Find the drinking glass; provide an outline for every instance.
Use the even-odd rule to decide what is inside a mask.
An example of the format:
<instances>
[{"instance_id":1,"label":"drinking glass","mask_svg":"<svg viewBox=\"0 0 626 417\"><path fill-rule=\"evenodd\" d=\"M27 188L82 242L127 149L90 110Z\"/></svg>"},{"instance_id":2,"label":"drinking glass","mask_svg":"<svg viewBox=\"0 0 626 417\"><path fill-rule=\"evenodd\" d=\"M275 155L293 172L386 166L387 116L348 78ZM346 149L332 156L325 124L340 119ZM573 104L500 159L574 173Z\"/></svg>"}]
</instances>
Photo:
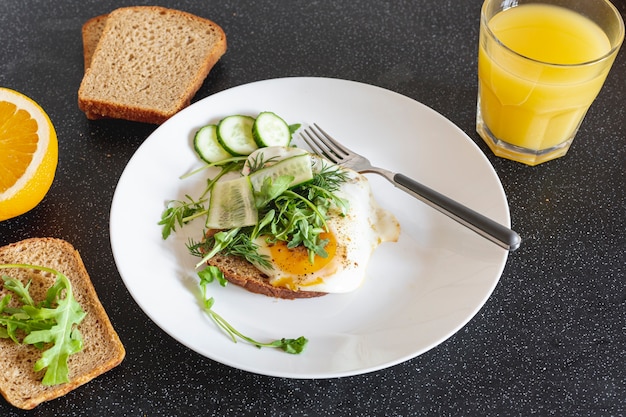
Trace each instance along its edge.
<instances>
[{"instance_id":1,"label":"drinking glass","mask_svg":"<svg viewBox=\"0 0 626 417\"><path fill-rule=\"evenodd\" d=\"M481 10L478 69L477 131L495 155L531 165L536 165L566 154L588 109L600 91L624 38L624 23L618 10L607 0L485 0Z\"/></svg>"}]
</instances>

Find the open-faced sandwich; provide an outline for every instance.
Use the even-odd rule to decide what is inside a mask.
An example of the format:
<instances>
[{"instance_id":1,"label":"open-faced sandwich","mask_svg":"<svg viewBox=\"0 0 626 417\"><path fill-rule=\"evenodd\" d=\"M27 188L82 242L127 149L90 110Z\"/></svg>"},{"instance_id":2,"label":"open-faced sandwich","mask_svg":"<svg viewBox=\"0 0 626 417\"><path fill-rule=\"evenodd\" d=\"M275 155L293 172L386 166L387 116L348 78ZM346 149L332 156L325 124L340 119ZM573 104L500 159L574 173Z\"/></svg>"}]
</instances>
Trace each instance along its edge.
<instances>
[{"instance_id":1,"label":"open-faced sandwich","mask_svg":"<svg viewBox=\"0 0 626 417\"><path fill-rule=\"evenodd\" d=\"M41 403L61 396L120 364L125 355L125 350L98 297L78 251L69 242L54 238L31 238L0 247L0 355L0 392L8 402L21 409L31 409Z\"/></svg>"},{"instance_id":2,"label":"open-faced sandwich","mask_svg":"<svg viewBox=\"0 0 626 417\"><path fill-rule=\"evenodd\" d=\"M199 155L210 165L222 168L210 181L205 194L197 199L171 202L162 216L163 236L167 237L175 227L201 216L206 216L204 232L198 240L189 245L191 252L202 258L198 266L206 264L219 269L227 280L256 293L286 299L315 297L330 293L345 293L357 289L363 281L370 256L379 243L398 240L400 227L395 217L376 203L366 177L356 172L333 164L300 148L290 146L292 134L299 126L289 125L274 113L264 112L255 117L237 115L226 117L216 124L203 127L196 135L194 143Z\"/></svg>"}]
</instances>

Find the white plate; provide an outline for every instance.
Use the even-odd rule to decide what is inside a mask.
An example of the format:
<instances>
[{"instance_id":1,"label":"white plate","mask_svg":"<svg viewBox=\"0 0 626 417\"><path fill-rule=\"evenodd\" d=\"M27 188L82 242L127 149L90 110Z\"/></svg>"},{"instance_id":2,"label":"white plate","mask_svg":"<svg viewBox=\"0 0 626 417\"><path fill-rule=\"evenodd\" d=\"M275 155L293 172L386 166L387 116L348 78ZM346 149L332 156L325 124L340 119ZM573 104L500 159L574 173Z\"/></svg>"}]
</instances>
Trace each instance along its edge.
<instances>
[{"instance_id":1,"label":"white plate","mask_svg":"<svg viewBox=\"0 0 626 417\"><path fill-rule=\"evenodd\" d=\"M264 110L274 111L290 123L311 124L315 122L351 148L370 157L373 163L411 176L508 226L510 222L507 200L496 173L478 147L461 130L435 111L409 98L381 88L349 81L321 78L284 78L257 82L229 89L197 102L161 125L139 148L122 174L113 199L110 221L111 242L115 261L128 290L147 315L169 335L198 353L223 364L260 374L294 378L326 378L361 374L400 363L428 351L458 331L478 312L496 286L509 253L399 190L378 176L369 176L377 200L396 215L402 227L400 241L381 245L370 261L366 282L360 289L348 295L331 295L309 300L279 300L253 294L233 285L222 288L216 282L210 289L216 301L214 309L243 333L263 341L304 335L310 340L304 354L292 355L273 349L258 349L242 342L235 344L203 314L197 301L197 283L193 266L197 259L186 253L187 236L199 237L203 225L163 241L158 223L166 200L198 195L204 184L198 176L183 180L178 177L199 165L190 144L196 129L230 114L255 115Z\"/></svg>"}]
</instances>

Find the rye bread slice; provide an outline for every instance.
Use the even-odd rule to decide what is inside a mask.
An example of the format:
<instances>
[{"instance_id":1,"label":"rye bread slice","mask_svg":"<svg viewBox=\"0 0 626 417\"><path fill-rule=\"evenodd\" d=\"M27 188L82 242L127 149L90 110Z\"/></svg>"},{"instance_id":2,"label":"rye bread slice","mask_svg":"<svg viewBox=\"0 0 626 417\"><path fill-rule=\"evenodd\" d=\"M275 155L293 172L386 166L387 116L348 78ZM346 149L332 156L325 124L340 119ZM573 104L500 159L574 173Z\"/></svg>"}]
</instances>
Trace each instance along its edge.
<instances>
[{"instance_id":1,"label":"rye bread slice","mask_svg":"<svg viewBox=\"0 0 626 417\"><path fill-rule=\"evenodd\" d=\"M226 37L224 31L214 22L185 12L156 6L135 6L116 9L107 15L101 34L78 91L78 106L90 119L107 118L117 118L148 123L161 124L179 111L188 106L210 71L226 50ZM97 32L98 22L92 22L87 27L89 37Z\"/></svg>"},{"instance_id":2,"label":"rye bread slice","mask_svg":"<svg viewBox=\"0 0 626 417\"><path fill-rule=\"evenodd\" d=\"M24 263L52 268L66 275L71 283L75 298L87 314L78 327L83 337L83 350L69 357L68 364L70 382L53 386L44 386L41 382L45 371L34 372L32 368L41 355L41 350L26 344L17 344L10 339L0 339L0 392L7 401L18 408L31 409L41 403L61 396L120 364L125 356L125 350L104 309L99 300L79 253L66 241L53 238L31 238L5 246L0 248L0 264ZM56 279L54 275L33 270L17 269L2 269L0 273L20 280L25 284L31 279L30 293L36 303L44 299L47 291ZM1 282L0 287L0 299L7 293Z\"/></svg>"}]
</instances>

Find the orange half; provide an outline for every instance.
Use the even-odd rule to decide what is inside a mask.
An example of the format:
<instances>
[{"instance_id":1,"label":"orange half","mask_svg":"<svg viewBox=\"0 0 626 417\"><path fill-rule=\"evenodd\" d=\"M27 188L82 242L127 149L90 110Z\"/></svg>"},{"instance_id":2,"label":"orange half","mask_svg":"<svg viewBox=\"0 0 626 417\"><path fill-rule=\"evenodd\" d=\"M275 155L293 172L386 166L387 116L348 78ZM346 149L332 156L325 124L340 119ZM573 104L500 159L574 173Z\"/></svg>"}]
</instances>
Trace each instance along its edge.
<instances>
[{"instance_id":1,"label":"orange half","mask_svg":"<svg viewBox=\"0 0 626 417\"><path fill-rule=\"evenodd\" d=\"M56 132L47 114L36 102L22 94L12 90L0 87L0 221L15 217L30 210L40 203L48 191L53 181L58 160L58 146Z\"/></svg>"}]
</instances>

